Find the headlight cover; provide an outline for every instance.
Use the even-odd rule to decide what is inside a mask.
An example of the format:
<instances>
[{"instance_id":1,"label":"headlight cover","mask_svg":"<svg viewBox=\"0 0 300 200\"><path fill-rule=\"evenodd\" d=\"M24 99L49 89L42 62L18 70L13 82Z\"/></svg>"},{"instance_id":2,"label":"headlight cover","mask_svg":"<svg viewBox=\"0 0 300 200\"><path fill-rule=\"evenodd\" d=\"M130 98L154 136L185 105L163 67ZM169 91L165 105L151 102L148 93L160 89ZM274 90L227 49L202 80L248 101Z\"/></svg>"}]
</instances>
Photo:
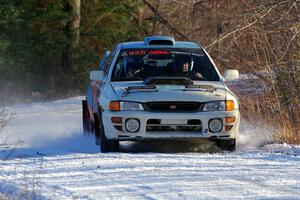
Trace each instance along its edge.
<instances>
[{"instance_id":1,"label":"headlight cover","mask_svg":"<svg viewBox=\"0 0 300 200\"><path fill-rule=\"evenodd\" d=\"M206 103L203 109L203 111L225 111L226 107L225 101L215 101L217 102L212 102Z\"/></svg>"},{"instance_id":2,"label":"headlight cover","mask_svg":"<svg viewBox=\"0 0 300 200\"><path fill-rule=\"evenodd\" d=\"M125 102L119 101L113 101L109 103L109 110L112 111L143 111L144 109L142 105L142 104L135 102L129 102L123 101Z\"/></svg>"},{"instance_id":3,"label":"headlight cover","mask_svg":"<svg viewBox=\"0 0 300 200\"><path fill-rule=\"evenodd\" d=\"M120 102L120 109L126 111L143 111L144 109L142 105L142 104L135 102Z\"/></svg>"}]
</instances>

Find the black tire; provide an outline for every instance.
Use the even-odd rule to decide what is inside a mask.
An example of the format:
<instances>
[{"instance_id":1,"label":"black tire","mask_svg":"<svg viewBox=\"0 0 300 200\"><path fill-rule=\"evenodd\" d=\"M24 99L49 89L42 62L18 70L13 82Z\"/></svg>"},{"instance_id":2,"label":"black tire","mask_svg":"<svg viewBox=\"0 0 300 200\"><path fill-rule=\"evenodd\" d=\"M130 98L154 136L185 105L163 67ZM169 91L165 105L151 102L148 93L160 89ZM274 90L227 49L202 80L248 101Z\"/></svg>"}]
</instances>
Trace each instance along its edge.
<instances>
[{"instance_id":1,"label":"black tire","mask_svg":"<svg viewBox=\"0 0 300 200\"><path fill-rule=\"evenodd\" d=\"M86 100L82 100L82 116L83 130L84 134L88 134L92 133L92 124L89 116L87 102Z\"/></svg>"},{"instance_id":2,"label":"black tire","mask_svg":"<svg viewBox=\"0 0 300 200\"><path fill-rule=\"evenodd\" d=\"M94 127L95 139L95 143L96 145L100 145L100 138L101 132L100 123L99 125L100 120L98 116L98 114L94 114Z\"/></svg>"},{"instance_id":3,"label":"black tire","mask_svg":"<svg viewBox=\"0 0 300 200\"><path fill-rule=\"evenodd\" d=\"M229 138L227 139L223 138L225 139L220 139L216 140L216 143L217 145L221 150L228 151L232 152L236 150L236 139Z\"/></svg>"},{"instance_id":4,"label":"black tire","mask_svg":"<svg viewBox=\"0 0 300 200\"><path fill-rule=\"evenodd\" d=\"M106 138L104 131L104 127L101 118L100 119L99 115L95 115L95 134L96 144L100 144L100 150L102 153L111 152L118 152L119 150L119 141L115 140L110 140Z\"/></svg>"}]
</instances>

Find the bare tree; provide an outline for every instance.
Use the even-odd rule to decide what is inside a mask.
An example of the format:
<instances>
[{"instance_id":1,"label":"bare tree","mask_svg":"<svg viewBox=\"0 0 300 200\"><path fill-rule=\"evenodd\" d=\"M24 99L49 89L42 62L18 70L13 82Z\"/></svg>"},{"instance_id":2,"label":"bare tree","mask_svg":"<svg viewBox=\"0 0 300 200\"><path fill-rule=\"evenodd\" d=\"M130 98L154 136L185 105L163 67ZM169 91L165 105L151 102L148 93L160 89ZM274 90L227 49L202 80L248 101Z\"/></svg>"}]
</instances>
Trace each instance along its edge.
<instances>
[{"instance_id":1,"label":"bare tree","mask_svg":"<svg viewBox=\"0 0 300 200\"><path fill-rule=\"evenodd\" d=\"M260 0L256 1L238 0L233 0L229 1L225 0L188 0L180 1L176 0L164 1L159 1L159 10L157 7L157 0L144 0L145 6L149 8L148 14L148 18L152 24L152 31L154 35L170 35L174 36L178 39L188 39L202 44L210 53L222 71L226 68L234 68L239 69L242 73L253 74L256 78L249 81L252 86L252 94L243 94L246 98L242 98L242 103L246 111L251 111L252 116L276 125L279 131L284 132L285 137L289 137L289 142L296 143L300 143L300 50L300 0ZM248 115L249 112L243 115Z\"/></svg>"}]
</instances>

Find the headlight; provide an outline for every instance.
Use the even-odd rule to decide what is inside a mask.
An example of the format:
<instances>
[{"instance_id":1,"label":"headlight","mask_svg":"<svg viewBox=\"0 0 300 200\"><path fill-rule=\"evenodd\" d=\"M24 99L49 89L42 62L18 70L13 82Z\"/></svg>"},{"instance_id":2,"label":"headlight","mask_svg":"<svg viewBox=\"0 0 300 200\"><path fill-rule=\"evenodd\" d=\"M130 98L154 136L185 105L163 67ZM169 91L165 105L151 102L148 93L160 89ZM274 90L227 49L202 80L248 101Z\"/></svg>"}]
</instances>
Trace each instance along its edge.
<instances>
[{"instance_id":1,"label":"headlight","mask_svg":"<svg viewBox=\"0 0 300 200\"><path fill-rule=\"evenodd\" d=\"M225 101L219 101L206 103L203 109L203 111L231 111L235 109L235 105L233 100L227 100Z\"/></svg>"},{"instance_id":2,"label":"headlight","mask_svg":"<svg viewBox=\"0 0 300 200\"><path fill-rule=\"evenodd\" d=\"M138 110L144 110L143 106L142 105L142 104L134 102L120 102L121 106L121 110L133 111Z\"/></svg>"},{"instance_id":3,"label":"headlight","mask_svg":"<svg viewBox=\"0 0 300 200\"><path fill-rule=\"evenodd\" d=\"M134 102L127 102L114 101L110 102L109 106L109 110L112 111L133 111L144 110L143 106L142 105L142 104Z\"/></svg>"},{"instance_id":4,"label":"headlight","mask_svg":"<svg viewBox=\"0 0 300 200\"><path fill-rule=\"evenodd\" d=\"M225 101L216 101L218 102L214 102L206 103L203 109L203 111L225 111Z\"/></svg>"}]
</instances>

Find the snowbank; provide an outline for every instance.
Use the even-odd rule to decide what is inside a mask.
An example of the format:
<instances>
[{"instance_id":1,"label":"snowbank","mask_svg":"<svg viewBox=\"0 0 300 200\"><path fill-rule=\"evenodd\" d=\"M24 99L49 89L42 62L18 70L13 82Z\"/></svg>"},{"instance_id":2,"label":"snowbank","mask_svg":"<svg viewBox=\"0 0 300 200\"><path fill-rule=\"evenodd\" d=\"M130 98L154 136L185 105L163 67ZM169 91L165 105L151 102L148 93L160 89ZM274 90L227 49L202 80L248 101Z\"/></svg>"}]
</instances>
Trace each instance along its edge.
<instances>
[{"instance_id":1,"label":"snowbank","mask_svg":"<svg viewBox=\"0 0 300 200\"><path fill-rule=\"evenodd\" d=\"M268 152L275 153L287 154L288 155L300 156L300 146L298 145L296 145L296 146L284 143L285 144L272 144L264 145L261 149Z\"/></svg>"}]
</instances>

